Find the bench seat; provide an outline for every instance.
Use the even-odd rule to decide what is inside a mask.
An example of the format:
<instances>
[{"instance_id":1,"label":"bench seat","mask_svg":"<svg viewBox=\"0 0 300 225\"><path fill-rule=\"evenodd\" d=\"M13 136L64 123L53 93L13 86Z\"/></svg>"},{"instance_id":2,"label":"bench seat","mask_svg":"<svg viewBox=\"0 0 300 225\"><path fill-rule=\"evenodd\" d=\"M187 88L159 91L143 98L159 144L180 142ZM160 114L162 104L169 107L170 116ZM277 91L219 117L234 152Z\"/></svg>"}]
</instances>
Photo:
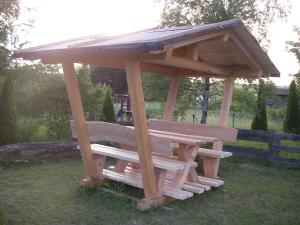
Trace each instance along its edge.
<instances>
[{"instance_id":1,"label":"bench seat","mask_svg":"<svg viewBox=\"0 0 300 225\"><path fill-rule=\"evenodd\" d=\"M143 184L141 176L141 174L136 173L134 174L131 172L126 171L122 173L115 172L110 170L104 169L103 172L103 176L107 178L115 181L120 182L133 186L140 188L143 188ZM193 196L192 192L179 189L180 188L171 187L168 181L165 185L163 192L162 191L163 195L181 200L184 200Z\"/></svg>"},{"instance_id":2,"label":"bench seat","mask_svg":"<svg viewBox=\"0 0 300 225\"><path fill-rule=\"evenodd\" d=\"M139 163L139 156L137 152L131 151L126 150L108 146L96 144L92 144L91 147L93 153L101 155L119 159L135 163ZM179 161L171 159L169 159L163 156L153 155L153 163L154 167L167 170L176 172L176 171L184 169L186 165L186 163Z\"/></svg>"},{"instance_id":3,"label":"bench seat","mask_svg":"<svg viewBox=\"0 0 300 225\"><path fill-rule=\"evenodd\" d=\"M232 153L230 152L214 150L210 149L200 148L199 147L197 155L208 157L215 158L224 158L232 156Z\"/></svg>"}]
</instances>

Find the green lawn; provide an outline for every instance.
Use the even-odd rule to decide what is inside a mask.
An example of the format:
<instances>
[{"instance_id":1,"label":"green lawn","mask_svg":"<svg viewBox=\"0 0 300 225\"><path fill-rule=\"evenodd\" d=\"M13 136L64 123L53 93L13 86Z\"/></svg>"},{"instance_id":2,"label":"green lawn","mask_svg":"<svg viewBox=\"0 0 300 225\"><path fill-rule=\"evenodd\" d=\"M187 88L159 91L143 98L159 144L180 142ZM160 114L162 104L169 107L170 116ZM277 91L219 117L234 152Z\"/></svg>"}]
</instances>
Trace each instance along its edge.
<instances>
[{"instance_id":1,"label":"green lawn","mask_svg":"<svg viewBox=\"0 0 300 225\"><path fill-rule=\"evenodd\" d=\"M156 208L146 212L136 212L136 203L130 201L125 198L119 197L99 190L89 191L79 188L78 182L83 175L81 160L76 158L19 163L18 165L5 165L0 168L0 198L4 209L4 213L7 225L56 225L60 224L67 225L76 224L80 225L107 224L179 224L226 224L231 225L268 224L300 224L299 210L300 192L300 170L272 164L264 164L249 160L233 158L222 160L220 176L225 180L225 186L216 190L205 193L184 201L176 201L169 203L164 208ZM137 196L142 194L136 189L112 183L106 185L123 192L132 193Z\"/></svg>"}]
</instances>

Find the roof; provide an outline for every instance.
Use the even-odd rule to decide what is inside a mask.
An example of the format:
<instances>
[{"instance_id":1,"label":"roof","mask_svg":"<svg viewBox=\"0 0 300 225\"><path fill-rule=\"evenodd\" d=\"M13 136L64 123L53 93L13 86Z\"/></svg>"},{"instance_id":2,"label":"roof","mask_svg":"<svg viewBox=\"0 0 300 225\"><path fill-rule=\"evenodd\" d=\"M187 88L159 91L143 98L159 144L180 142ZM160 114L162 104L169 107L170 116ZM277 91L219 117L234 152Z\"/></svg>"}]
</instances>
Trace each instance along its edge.
<instances>
[{"instance_id":1,"label":"roof","mask_svg":"<svg viewBox=\"0 0 300 225\"><path fill-rule=\"evenodd\" d=\"M150 65L158 65L165 68L174 68L179 67L184 70L180 72L200 72L203 67L203 74L211 73L222 74L227 74L223 71L232 71L226 75L233 73L240 77L257 75L259 71L261 76L279 76L280 73L268 56L261 48L256 40L240 19L235 19L213 24L184 26L165 28L155 28L118 36L95 35L91 36L78 38L30 48L15 51L14 57L18 57L31 60L36 59L44 59L45 62L58 63L54 58L62 55L67 56L75 62L90 62L82 58L94 55L101 56L108 55L118 58L120 62L125 60L127 55L135 55L146 64L145 68L155 68ZM185 58L188 51L188 47L197 44L198 58L200 66L184 63L177 63L178 57ZM167 61L160 58L162 54L166 54L170 49L172 53L172 58ZM120 54L125 55L121 60ZM149 55L155 56L157 57L149 57ZM90 64L95 64L93 60ZM143 58L146 54L148 57ZM225 36L229 33L229 37ZM173 56L177 56L176 60ZM51 58L53 60L46 60Z\"/></svg>"}]
</instances>

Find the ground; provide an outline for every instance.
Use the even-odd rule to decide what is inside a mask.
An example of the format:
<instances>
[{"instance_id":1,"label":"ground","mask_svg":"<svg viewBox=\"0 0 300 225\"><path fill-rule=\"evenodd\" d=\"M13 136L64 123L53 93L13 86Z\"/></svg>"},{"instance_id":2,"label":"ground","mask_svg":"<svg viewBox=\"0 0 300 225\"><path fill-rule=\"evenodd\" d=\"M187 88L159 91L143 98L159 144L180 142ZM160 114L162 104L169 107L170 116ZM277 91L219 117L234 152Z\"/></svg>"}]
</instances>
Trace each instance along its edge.
<instances>
[{"instance_id":1,"label":"ground","mask_svg":"<svg viewBox=\"0 0 300 225\"><path fill-rule=\"evenodd\" d=\"M187 224L226 224L230 225L269 224L300 224L299 208L300 204L300 170L279 165L262 163L255 161L233 157L222 161L220 177L225 181L225 185L221 188L198 195L188 200L171 202L163 207L156 208L146 212L136 212L136 203L122 197L117 197L109 193L98 190L87 190L79 187L78 182L83 176L83 172L81 160L77 158L26 161L12 164L0 164L0 200L3 206L7 225L55 225L61 224L65 225L76 224L80 225L107 224L172 224L176 225ZM141 191L114 183L105 184L116 191L129 193L135 196L141 195Z\"/></svg>"}]
</instances>

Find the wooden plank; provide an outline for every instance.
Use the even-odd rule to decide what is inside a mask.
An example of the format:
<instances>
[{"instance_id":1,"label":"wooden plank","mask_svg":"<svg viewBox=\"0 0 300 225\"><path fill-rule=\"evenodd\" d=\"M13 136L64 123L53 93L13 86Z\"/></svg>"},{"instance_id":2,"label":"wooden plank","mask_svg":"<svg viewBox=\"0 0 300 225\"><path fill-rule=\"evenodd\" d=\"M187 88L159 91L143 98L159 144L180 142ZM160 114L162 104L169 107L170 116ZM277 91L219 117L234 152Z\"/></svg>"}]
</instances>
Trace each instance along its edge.
<instances>
[{"instance_id":1,"label":"wooden plank","mask_svg":"<svg viewBox=\"0 0 300 225\"><path fill-rule=\"evenodd\" d=\"M269 131L251 130L239 129L238 131L238 135L237 139L239 140L254 141L269 143L273 143L275 133L273 131Z\"/></svg>"},{"instance_id":2,"label":"wooden plank","mask_svg":"<svg viewBox=\"0 0 300 225\"><path fill-rule=\"evenodd\" d=\"M80 151L83 162L86 178L85 184L88 186L93 185L94 181L96 178L96 169L94 165L92 152L91 151L89 136L84 114L80 93L80 91L73 63L67 61L62 64L67 91L71 107L72 114L75 122L75 128L78 135L78 140L80 148Z\"/></svg>"},{"instance_id":3,"label":"wooden plank","mask_svg":"<svg viewBox=\"0 0 300 225\"><path fill-rule=\"evenodd\" d=\"M219 75L224 76L224 75L231 76L233 75L233 72L225 67L216 65L209 64L202 62L192 60L185 58L173 56L172 56L167 59L161 59L155 60L157 59L151 60L145 60L145 62L157 64L166 66L170 66L197 71L200 73L206 73Z\"/></svg>"},{"instance_id":4,"label":"wooden plank","mask_svg":"<svg viewBox=\"0 0 300 225\"><path fill-rule=\"evenodd\" d=\"M279 145L273 145L273 150L283 152L295 153L299 153L300 155L300 148L298 147L294 147Z\"/></svg>"},{"instance_id":5,"label":"wooden plank","mask_svg":"<svg viewBox=\"0 0 300 225\"><path fill-rule=\"evenodd\" d=\"M199 179L199 183L206 185L208 185L214 187L218 187L224 184L224 181L219 180L215 179L210 179L206 177L199 176L198 179Z\"/></svg>"},{"instance_id":6,"label":"wooden plank","mask_svg":"<svg viewBox=\"0 0 300 225\"><path fill-rule=\"evenodd\" d=\"M104 176L109 179L114 180L118 182L120 182L133 186L140 188L144 188L143 185L142 179L137 178L139 177L113 172L115 171L112 171L104 169L103 172L103 176ZM163 190L163 195L182 200L184 200L193 196L193 193L174 188L168 185L166 185L164 191Z\"/></svg>"},{"instance_id":7,"label":"wooden plank","mask_svg":"<svg viewBox=\"0 0 300 225\"><path fill-rule=\"evenodd\" d=\"M172 116L174 108L176 102L176 98L179 86L180 80L180 76L172 76L170 86L168 92L166 104L163 119L166 120L172 120ZM170 55L169 57L171 57Z\"/></svg>"},{"instance_id":8,"label":"wooden plank","mask_svg":"<svg viewBox=\"0 0 300 225\"><path fill-rule=\"evenodd\" d=\"M194 182L186 180L184 184L185 186L185 184L194 186L204 189L206 191L208 191L212 188L210 187L212 186L201 183L199 183L199 180L197 176L197 181L194 181ZM174 178L176 174L174 172L168 171L167 174L167 179L172 182L173 182Z\"/></svg>"},{"instance_id":9,"label":"wooden plank","mask_svg":"<svg viewBox=\"0 0 300 225\"><path fill-rule=\"evenodd\" d=\"M157 133L151 133L152 136L154 136L166 139L172 142L177 143L181 143L185 144L194 145L204 144L209 142L211 142L205 139L204 140L193 138L186 137L180 136L175 136L167 134Z\"/></svg>"},{"instance_id":10,"label":"wooden plank","mask_svg":"<svg viewBox=\"0 0 300 225\"><path fill-rule=\"evenodd\" d=\"M202 148L198 148L197 150L197 154L201 156L216 158L224 158L232 156L232 153L230 152L220 151L209 149Z\"/></svg>"},{"instance_id":11,"label":"wooden plank","mask_svg":"<svg viewBox=\"0 0 300 225\"><path fill-rule=\"evenodd\" d=\"M179 133L190 135L213 137L217 138L223 141L230 142L235 142L237 136L238 130L233 128L228 128L223 126L213 125L200 124L196 124L181 122L170 121L156 120L150 120L149 123L149 127L150 129L163 131Z\"/></svg>"},{"instance_id":12,"label":"wooden plank","mask_svg":"<svg viewBox=\"0 0 300 225\"><path fill-rule=\"evenodd\" d=\"M219 139L215 137L210 137L194 135L180 133L172 132L157 130L149 129L149 133L152 134L161 134L168 135L181 138L181 137L186 138L196 139L197 141L197 139L202 141L203 140L208 141L206 142L211 142L218 141Z\"/></svg>"},{"instance_id":13,"label":"wooden plank","mask_svg":"<svg viewBox=\"0 0 300 225\"><path fill-rule=\"evenodd\" d=\"M270 154L270 152L265 150L266 149L259 149L251 147L245 147L230 145L224 145L223 150L231 152L238 156L250 158L255 158L259 159L266 160L269 158Z\"/></svg>"},{"instance_id":14,"label":"wooden plank","mask_svg":"<svg viewBox=\"0 0 300 225\"><path fill-rule=\"evenodd\" d=\"M88 127L90 140L94 142L106 141L120 143L118 144L123 144L134 147L137 147L137 143L135 130L131 127L126 127L121 125L103 122L97 121L88 121L87 123ZM170 156L172 155L172 150L169 141L150 134L150 139L151 147L152 151L163 155ZM76 132L74 128L74 124L72 120L70 123L71 125L72 137L77 138Z\"/></svg>"},{"instance_id":15,"label":"wooden plank","mask_svg":"<svg viewBox=\"0 0 300 225\"><path fill-rule=\"evenodd\" d=\"M184 190L199 194L200 194L204 192L204 189L199 187L187 184L184 184L182 188Z\"/></svg>"},{"instance_id":16,"label":"wooden plank","mask_svg":"<svg viewBox=\"0 0 300 225\"><path fill-rule=\"evenodd\" d=\"M91 145L92 151L95 155L96 154L102 155L119 159L124 160L129 162L140 163L140 161L139 156L137 152L120 149L113 147L102 145L97 144L93 144ZM154 155L153 158L153 165L158 168L165 169L172 171L175 171L180 170L185 168L186 164L183 162L175 160L169 159L164 158L166 157Z\"/></svg>"},{"instance_id":17,"label":"wooden plank","mask_svg":"<svg viewBox=\"0 0 300 225\"><path fill-rule=\"evenodd\" d=\"M207 190L210 190L210 186L207 186L190 182L189 184L184 184L182 188L184 190L195 193L200 194ZM132 176L140 178L141 176L140 171L132 168L131 167L127 167L125 171L125 174L129 176ZM172 185L172 180L168 179L166 183L168 185ZM165 171L167 172L166 175L171 171ZM169 174L168 176L170 176ZM173 176L174 178L174 175Z\"/></svg>"},{"instance_id":18,"label":"wooden plank","mask_svg":"<svg viewBox=\"0 0 300 225\"><path fill-rule=\"evenodd\" d=\"M205 191L209 191L211 188L211 186L202 184L195 182L186 181L185 184L198 187L201 188Z\"/></svg>"}]
</instances>

